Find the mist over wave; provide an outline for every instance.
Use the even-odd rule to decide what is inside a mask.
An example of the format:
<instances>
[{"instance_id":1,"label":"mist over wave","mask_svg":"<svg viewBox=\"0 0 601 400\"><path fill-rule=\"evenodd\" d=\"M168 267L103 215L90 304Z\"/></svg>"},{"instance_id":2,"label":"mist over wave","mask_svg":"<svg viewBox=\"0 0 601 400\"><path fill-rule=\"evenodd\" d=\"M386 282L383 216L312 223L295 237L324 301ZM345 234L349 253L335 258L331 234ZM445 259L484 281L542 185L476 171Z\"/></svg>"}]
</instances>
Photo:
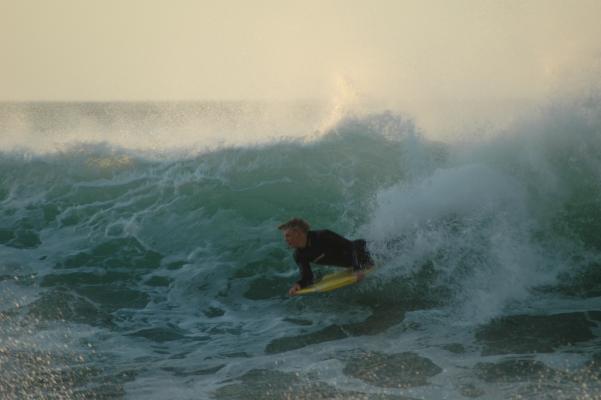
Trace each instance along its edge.
<instances>
[{"instance_id":1,"label":"mist over wave","mask_svg":"<svg viewBox=\"0 0 601 400\"><path fill-rule=\"evenodd\" d=\"M0 103L0 125L3 134L0 138L0 147L5 150L14 150L36 154L46 154L64 151L75 145L105 143L111 148L121 148L142 152L148 157L177 154L181 157L229 145L253 145L283 138L302 138L336 121L339 110L329 104L305 101L289 102L105 102L77 103L67 102L35 103Z\"/></svg>"},{"instance_id":2,"label":"mist over wave","mask_svg":"<svg viewBox=\"0 0 601 400\"><path fill-rule=\"evenodd\" d=\"M57 395L67 386L65 397L190 398L258 398L269 393L284 399L291 389L309 398L321 393L352 398L441 398L440 387L452 398L463 398L472 392L491 399L519 395L517 387L503 388L502 382L517 380L539 395L581 395L600 382L580 369L599 361L598 341L601 250L601 101L590 98L574 102L557 102L480 141L432 141L407 116L385 112L345 118L330 129L320 129L323 112L304 108L281 112L281 124L265 134L259 122L245 134L246 124L257 110L249 106L217 106L219 117L203 107L187 105L153 113L153 105L4 105L3 150L0 156L0 270L3 373L4 395L35 398L41 392ZM314 228L328 228L352 238L366 237L380 269L362 284L326 295L291 299L285 294L298 272L275 226L292 216L306 217ZM533 340L515 336L515 318L525 318ZM567 357L563 346L582 345L566 366L551 357ZM550 337L535 318L551 315L543 321L559 334ZM422 372L422 380L402 375L407 368ZM219 143L219 134L235 127L237 133ZM288 135L284 126L292 114L296 122ZM524 370L520 378L510 374L516 365ZM541 373L555 373L540 385ZM559 374L573 374L561 382Z\"/></svg>"}]
</instances>

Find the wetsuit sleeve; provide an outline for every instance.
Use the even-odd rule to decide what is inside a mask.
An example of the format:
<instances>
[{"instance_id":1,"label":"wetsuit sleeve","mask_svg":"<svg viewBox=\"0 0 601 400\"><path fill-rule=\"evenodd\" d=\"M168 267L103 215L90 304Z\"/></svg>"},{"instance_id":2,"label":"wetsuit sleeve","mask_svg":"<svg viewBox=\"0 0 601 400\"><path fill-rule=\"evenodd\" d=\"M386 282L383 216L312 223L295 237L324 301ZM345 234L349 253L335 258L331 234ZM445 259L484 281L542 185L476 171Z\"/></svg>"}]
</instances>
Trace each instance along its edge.
<instances>
[{"instance_id":1,"label":"wetsuit sleeve","mask_svg":"<svg viewBox=\"0 0 601 400\"><path fill-rule=\"evenodd\" d=\"M312 271L310 265L309 261L301 257L296 253L294 255L294 259L298 266L300 271L300 279L296 282L303 288L304 288L312 284L314 279Z\"/></svg>"}]
</instances>

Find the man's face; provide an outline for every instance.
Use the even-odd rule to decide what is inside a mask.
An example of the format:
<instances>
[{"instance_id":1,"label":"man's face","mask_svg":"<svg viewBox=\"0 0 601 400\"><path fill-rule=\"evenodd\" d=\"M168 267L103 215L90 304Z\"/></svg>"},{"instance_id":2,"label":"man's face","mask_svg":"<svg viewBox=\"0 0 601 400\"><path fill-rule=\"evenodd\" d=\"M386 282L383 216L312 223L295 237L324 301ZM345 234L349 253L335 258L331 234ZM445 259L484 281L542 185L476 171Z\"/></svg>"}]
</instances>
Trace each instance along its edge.
<instances>
[{"instance_id":1,"label":"man's face","mask_svg":"<svg viewBox=\"0 0 601 400\"><path fill-rule=\"evenodd\" d=\"M284 237L288 245L293 248L300 248L305 246L306 242L306 234L299 229L293 228L284 230Z\"/></svg>"}]
</instances>

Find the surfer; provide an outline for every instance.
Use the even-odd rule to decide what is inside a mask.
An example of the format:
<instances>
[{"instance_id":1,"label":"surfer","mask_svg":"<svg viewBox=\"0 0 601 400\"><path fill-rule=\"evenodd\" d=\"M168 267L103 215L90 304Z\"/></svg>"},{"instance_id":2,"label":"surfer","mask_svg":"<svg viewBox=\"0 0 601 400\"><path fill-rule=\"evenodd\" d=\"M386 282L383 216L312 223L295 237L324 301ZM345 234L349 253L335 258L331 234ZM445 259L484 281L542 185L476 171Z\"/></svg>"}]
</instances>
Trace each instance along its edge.
<instances>
[{"instance_id":1,"label":"surfer","mask_svg":"<svg viewBox=\"0 0 601 400\"><path fill-rule=\"evenodd\" d=\"M329 230L311 230L307 222L299 218L295 218L277 227L282 232L289 247L294 248L294 259L300 269L300 279L289 289L289 295L293 296L299 290L313 284L313 274L309 263L314 263L322 265L329 265L352 268L359 282L364 278L364 270L372 267L374 263L367 249L365 240L362 239L351 241L336 233Z\"/></svg>"}]
</instances>

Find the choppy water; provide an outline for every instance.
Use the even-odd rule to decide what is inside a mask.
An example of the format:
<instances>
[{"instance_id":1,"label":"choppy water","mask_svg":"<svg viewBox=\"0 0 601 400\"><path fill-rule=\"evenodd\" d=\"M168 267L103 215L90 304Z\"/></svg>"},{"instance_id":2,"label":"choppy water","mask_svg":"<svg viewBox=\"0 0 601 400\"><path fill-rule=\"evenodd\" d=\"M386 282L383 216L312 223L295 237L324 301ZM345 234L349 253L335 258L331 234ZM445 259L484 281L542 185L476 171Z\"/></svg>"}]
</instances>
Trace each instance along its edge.
<instances>
[{"instance_id":1,"label":"choppy water","mask_svg":"<svg viewBox=\"0 0 601 400\"><path fill-rule=\"evenodd\" d=\"M477 142L431 142L404 116L387 113L345 119L333 127L304 138L299 124L314 112L305 108L284 115L270 132L263 130L267 117L246 136L244 122L266 113L260 108L227 105L29 104L0 105L0 388L1 398L254 399L600 399L601 387L601 101L590 99L576 102L558 102L523 119L504 132ZM351 238L366 237L380 269L362 284L323 295L289 298L286 292L298 273L276 226L292 216L303 216L316 228L330 228ZM209 125L206 115L218 115Z\"/></svg>"}]
</instances>

